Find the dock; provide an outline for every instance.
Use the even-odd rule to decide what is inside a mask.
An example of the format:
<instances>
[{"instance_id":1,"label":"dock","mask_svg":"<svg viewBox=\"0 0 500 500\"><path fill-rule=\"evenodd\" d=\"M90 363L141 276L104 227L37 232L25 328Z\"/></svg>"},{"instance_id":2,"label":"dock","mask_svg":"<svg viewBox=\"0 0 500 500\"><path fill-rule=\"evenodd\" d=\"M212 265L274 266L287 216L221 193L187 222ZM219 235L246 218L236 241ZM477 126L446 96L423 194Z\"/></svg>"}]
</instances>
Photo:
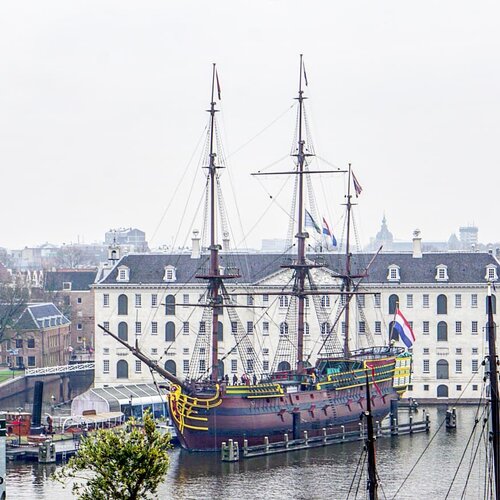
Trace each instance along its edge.
<instances>
[{"instance_id":1,"label":"dock","mask_svg":"<svg viewBox=\"0 0 500 500\"><path fill-rule=\"evenodd\" d=\"M52 457L45 460L42 460L48 463L59 462L65 462L67 459L76 454L79 446L79 440L71 439L64 439L66 440L53 441L48 440L42 443L38 443L22 444L18 446L8 446L6 449L6 454L7 460L14 461L14 460L37 461L43 462L40 460L40 447L44 445L48 448L53 444L54 445Z\"/></svg>"},{"instance_id":2,"label":"dock","mask_svg":"<svg viewBox=\"0 0 500 500\"><path fill-rule=\"evenodd\" d=\"M356 441L362 441L366 439L366 430L360 421L358 430L346 431L343 425L340 431L328 432L327 428L323 428L320 436L309 437L307 431L302 431L302 437L298 439L290 439L289 435L285 433L282 441L270 442L267 436L263 438L263 444L248 446L248 440L244 439L241 451L237 441L232 440L222 443L221 452L221 460L227 462L233 462L244 459L287 452ZM397 418L391 419L390 425L382 426L379 421L375 428L377 439L430 431L430 418L428 413L423 409L422 420L416 421L410 414L408 422L400 423Z\"/></svg>"}]
</instances>

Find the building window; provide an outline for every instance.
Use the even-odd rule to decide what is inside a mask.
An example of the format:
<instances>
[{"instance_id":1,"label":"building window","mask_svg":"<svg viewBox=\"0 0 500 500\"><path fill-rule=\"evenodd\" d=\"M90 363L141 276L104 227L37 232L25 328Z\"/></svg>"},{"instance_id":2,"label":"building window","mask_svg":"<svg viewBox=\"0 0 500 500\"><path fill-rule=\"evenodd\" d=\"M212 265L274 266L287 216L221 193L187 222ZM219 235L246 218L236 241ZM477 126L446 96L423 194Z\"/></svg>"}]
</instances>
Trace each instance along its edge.
<instances>
[{"instance_id":1,"label":"building window","mask_svg":"<svg viewBox=\"0 0 500 500\"><path fill-rule=\"evenodd\" d=\"M28 367L34 367L36 363L35 358L35 356L28 356Z\"/></svg>"},{"instance_id":2,"label":"building window","mask_svg":"<svg viewBox=\"0 0 500 500\"><path fill-rule=\"evenodd\" d=\"M142 362L139 360L135 360L135 372L137 373L141 373L142 369Z\"/></svg>"},{"instance_id":3,"label":"building window","mask_svg":"<svg viewBox=\"0 0 500 500\"><path fill-rule=\"evenodd\" d=\"M252 321L247 321L247 334L253 334L253 326L254 326Z\"/></svg>"},{"instance_id":4,"label":"building window","mask_svg":"<svg viewBox=\"0 0 500 500\"><path fill-rule=\"evenodd\" d=\"M478 306L478 298L477 294L471 294L471 307L473 308L477 308Z\"/></svg>"},{"instance_id":5,"label":"building window","mask_svg":"<svg viewBox=\"0 0 500 500\"><path fill-rule=\"evenodd\" d=\"M77 330L81 330L83 329L83 325L81 323L77 323Z\"/></svg>"},{"instance_id":6,"label":"building window","mask_svg":"<svg viewBox=\"0 0 500 500\"><path fill-rule=\"evenodd\" d=\"M321 307L326 308L326 307L330 307L330 298L328 295L325 295L321 296Z\"/></svg>"},{"instance_id":7,"label":"building window","mask_svg":"<svg viewBox=\"0 0 500 500\"><path fill-rule=\"evenodd\" d=\"M455 369L456 373L462 373L462 359L456 359L455 362Z\"/></svg>"},{"instance_id":8,"label":"building window","mask_svg":"<svg viewBox=\"0 0 500 500\"><path fill-rule=\"evenodd\" d=\"M413 308L413 294L407 294L406 298L407 300L407 308Z\"/></svg>"},{"instance_id":9,"label":"building window","mask_svg":"<svg viewBox=\"0 0 500 500\"><path fill-rule=\"evenodd\" d=\"M289 303L289 297L285 295L281 295L280 297L279 295L279 306L280 308L284 308L288 307Z\"/></svg>"},{"instance_id":10,"label":"building window","mask_svg":"<svg viewBox=\"0 0 500 500\"><path fill-rule=\"evenodd\" d=\"M304 302L305 308L309 308L310 305L310 301L308 296L304 297Z\"/></svg>"},{"instance_id":11,"label":"building window","mask_svg":"<svg viewBox=\"0 0 500 500\"><path fill-rule=\"evenodd\" d=\"M437 314L447 314L447 296L442 294L437 297Z\"/></svg>"},{"instance_id":12,"label":"building window","mask_svg":"<svg viewBox=\"0 0 500 500\"><path fill-rule=\"evenodd\" d=\"M158 323L156 322L152 322L151 325L151 334L155 335L158 334Z\"/></svg>"},{"instance_id":13,"label":"building window","mask_svg":"<svg viewBox=\"0 0 500 500\"><path fill-rule=\"evenodd\" d=\"M284 322L281 322L279 327L280 329L280 334L283 335L288 335L288 323Z\"/></svg>"},{"instance_id":14,"label":"building window","mask_svg":"<svg viewBox=\"0 0 500 500\"><path fill-rule=\"evenodd\" d=\"M479 361L477 359L473 359L472 362L472 372L477 374L479 366Z\"/></svg>"},{"instance_id":15,"label":"building window","mask_svg":"<svg viewBox=\"0 0 500 500\"><path fill-rule=\"evenodd\" d=\"M236 334L237 332L237 323L236 321L232 321L231 324L231 332L232 334Z\"/></svg>"},{"instance_id":16,"label":"building window","mask_svg":"<svg viewBox=\"0 0 500 500\"><path fill-rule=\"evenodd\" d=\"M423 389L425 391L429 391L429 386L428 384L424 384Z\"/></svg>"},{"instance_id":17,"label":"building window","mask_svg":"<svg viewBox=\"0 0 500 500\"><path fill-rule=\"evenodd\" d=\"M63 290L68 291L70 291L72 287L72 286L71 282L63 282Z\"/></svg>"},{"instance_id":18,"label":"building window","mask_svg":"<svg viewBox=\"0 0 500 500\"><path fill-rule=\"evenodd\" d=\"M389 309L388 313L392 315L396 313L396 310L399 306L399 299L398 295L394 294L389 297Z\"/></svg>"},{"instance_id":19,"label":"building window","mask_svg":"<svg viewBox=\"0 0 500 500\"><path fill-rule=\"evenodd\" d=\"M264 306L265 304L266 306L269 302L269 295L267 294L263 294L262 298Z\"/></svg>"},{"instance_id":20,"label":"building window","mask_svg":"<svg viewBox=\"0 0 500 500\"><path fill-rule=\"evenodd\" d=\"M125 322L120 322L118 325L118 336L121 340L128 341L128 324Z\"/></svg>"},{"instance_id":21,"label":"building window","mask_svg":"<svg viewBox=\"0 0 500 500\"><path fill-rule=\"evenodd\" d=\"M166 297L165 304L165 314L168 315L175 315L175 298L173 295L169 295Z\"/></svg>"},{"instance_id":22,"label":"building window","mask_svg":"<svg viewBox=\"0 0 500 500\"><path fill-rule=\"evenodd\" d=\"M430 360L426 359L424 359L423 362L423 373L430 373Z\"/></svg>"},{"instance_id":23,"label":"building window","mask_svg":"<svg viewBox=\"0 0 500 500\"><path fill-rule=\"evenodd\" d=\"M262 329L263 335L269 335L269 323L268 321L264 321L262 324Z\"/></svg>"},{"instance_id":24,"label":"building window","mask_svg":"<svg viewBox=\"0 0 500 500\"><path fill-rule=\"evenodd\" d=\"M185 360L187 359L183 360L183 371L184 373L188 373L189 371L189 360Z\"/></svg>"},{"instance_id":25,"label":"building window","mask_svg":"<svg viewBox=\"0 0 500 500\"><path fill-rule=\"evenodd\" d=\"M264 360L263 363L263 370L264 372L268 372L269 370L269 362L268 360Z\"/></svg>"},{"instance_id":26,"label":"building window","mask_svg":"<svg viewBox=\"0 0 500 500\"><path fill-rule=\"evenodd\" d=\"M456 350L456 354L459 355L463 354L462 353L462 348L458 348L457 346Z\"/></svg>"},{"instance_id":27,"label":"building window","mask_svg":"<svg viewBox=\"0 0 500 500\"><path fill-rule=\"evenodd\" d=\"M247 305L249 306L253 306L254 304L254 297L251 295L247 295Z\"/></svg>"},{"instance_id":28,"label":"building window","mask_svg":"<svg viewBox=\"0 0 500 500\"><path fill-rule=\"evenodd\" d=\"M328 322L322 322L320 328L322 336L323 335L328 335L330 331L330 323Z\"/></svg>"},{"instance_id":29,"label":"building window","mask_svg":"<svg viewBox=\"0 0 500 500\"><path fill-rule=\"evenodd\" d=\"M137 308L141 308L142 306L142 298L141 294L135 294L135 307Z\"/></svg>"},{"instance_id":30,"label":"building window","mask_svg":"<svg viewBox=\"0 0 500 500\"><path fill-rule=\"evenodd\" d=\"M455 333L457 334L461 334L462 332L462 322L460 321L456 321L455 324Z\"/></svg>"},{"instance_id":31,"label":"building window","mask_svg":"<svg viewBox=\"0 0 500 500\"><path fill-rule=\"evenodd\" d=\"M304 322L304 333L305 335L309 335L310 333L310 329L309 324L308 322Z\"/></svg>"},{"instance_id":32,"label":"building window","mask_svg":"<svg viewBox=\"0 0 500 500\"><path fill-rule=\"evenodd\" d=\"M80 304L82 303L82 298L80 297L77 298L77 303Z\"/></svg>"},{"instance_id":33,"label":"building window","mask_svg":"<svg viewBox=\"0 0 500 500\"><path fill-rule=\"evenodd\" d=\"M462 386L463 385L460 384L456 385L456 389L457 391L461 391L462 390Z\"/></svg>"},{"instance_id":34,"label":"building window","mask_svg":"<svg viewBox=\"0 0 500 500\"><path fill-rule=\"evenodd\" d=\"M103 307L109 307L109 294L103 294Z\"/></svg>"},{"instance_id":35,"label":"building window","mask_svg":"<svg viewBox=\"0 0 500 500\"><path fill-rule=\"evenodd\" d=\"M175 340L175 324L170 321L166 323L165 328L165 341L168 342L174 342Z\"/></svg>"},{"instance_id":36,"label":"building window","mask_svg":"<svg viewBox=\"0 0 500 500\"><path fill-rule=\"evenodd\" d=\"M381 321L375 321L375 333L377 334L381 334Z\"/></svg>"},{"instance_id":37,"label":"building window","mask_svg":"<svg viewBox=\"0 0 500 500\"><path fill-rule=\"evenodd\" d=\"M341 330L342 334L346 334L346 325L345 321L342 321L341 324Z\"/></svg>"},{"instance_id":38,"label":"building window","mask_svg":"<svg viewBox=\"0 0 500 500\"><path fill-rule=\"evenodd\" d=\"M128 379L128 362L125 360L120 360L117 362L116 369L116 373L117 373L116 377L119 379Z\"/></svg>"},{"instance_id":39,"label":"building window","mask_svg":"<svg viewBox=\"0 0 500 500\"><path fill-rule=\"evenodd\" d=\"M429 321L423 321L423 333L425 334L429 334L430 330L430 325Z\"/></svg>"},{"instance_id":40,"label":"building window","mask_svg":"<svg viewBox=\"0 0 500 500\"><path fill-rule=\"evenodd\" d=\"M472 334L478 334L478 322L476 321L472 321L471 328L471 330Z\"/></svg>"},{"instance_id":41,"label":"building window","mask_svg":"<svg viewBox=\"0 0 500 500\"><path fill-rule=\"evenodd\" d=\"M201 334L205 334L206 332L206 326L205 321L200 321L199 326L199 333Z\"/></svg>"},{"instance_id":42,"label":"building window","mask_svg":"<svg viewBox=\"0 0 500 500\"><path fill-rule=\"evenodd\" d=\"M398 281L400 280L400 276L399 271L400 270L399 266L395 265L391 265L388 269L388 273L387 278L388 281Z\"/></svg>"},{"instance_id":43,"label":"building window","mask_svg":"<svg viewBox=\"0 0 500 500\"><path fill-rule=\"evenodd\" d=\"M156 348L151 348L151 355L157 355L158 353L158 349Z\"/></svg>"},{"instance_id":44,"label":"building window","mask_svg":"<svg viewBox=\"0 0 500 500\"><path fill-rule=\"evenodd\" d=\"M116 280L124 282L129 281L129 268L125 266L120 266L118 269L118 274Z\"/></svg>"},{"instance_id":45,"label":"building window","mask_svg":"<svg viewBox=\"0 0 500 500\"><path fill-rule=\"evenodd\" d=\"M435 277L436 281L448 281L447 266L443 265L439 265L441 266L437 266L436 271L436 275Z\"/></svg>"},{"instance_id":46,"label":"building window","mask_svg":"<svg viewBox=\"0 0 500 500\"><path fill-rule=\"evenodd\" d=\"M374 307L376 308L380 308L381 306L381 295L380 293L376 293L375 295L374 293Z\"/></svg>"},{"instance_id":47,"label":"building window","mask_svg":"<svg viewBox=\"0 0 500 500\"><path fill-rule=\"evenodd\" d=\"M110 370L110 361L109 359L105 359L104 361L103 359L103 373L108 374L109 374Z\"/></svg>"},{"instance_id":48,"label":"building window","mask_svg":"<svg viewBox=\"0 0 500 500\"><path fill-rule=\"evenodd\" d=\"M423 348L423 354L425 355L429 355L430 353L430 349L428 348Z\"/></svg>"},{"instance_id":49,"label":"building window","mask_svg":"<svg viewBox=\"0 0 500 500\"><path fill-rule=\"evenodd\" d=\"M204 359L200 359L199 362L199 372L204 373L205 373L206 369L206 363Z\"/></svg>"},{"instance_id":50,"label":"building window","mask_svg":"<svg viewBox=\"0 0 500 500\"><path fill-rule=\"evenodd\" d=\"M128 297L124 294L122 294L118 296L118 315L127 315L128 313Z\"/></svg>"},{"instance_id":51,"label":"building window","mask_svg":"<svg viewBox=\"0 0 500 500\"><path fill-rule=\"evenodd\" d=\"M247 372L249 373L253 373L254 369L254 360L252 359L247 359Z\"/></svg>"},{"instance_id":52,"label":"building window","mask_svg":"<svg viewBox=\"0 0 500 500\"><path fill-rule=\"evenodd\" d=\"M472 349L472 353L473 355L477 355L479 352L477 347L473 347Z\"/></svg>"},{"instance_id":53,"label":"building window","mask_svg":"<svg viewBox=\"0 0 500 500\"><path fill-rule=\"evenodd\" d=\"M103 348L103 354L105 355L109 355L110 353L110 348Z\"/></svg>"},{"instance_id":54,"label":"building window","mask_svg":"<svg viewBox=\"0 0 500 500\"><path fill-rule=\"evenodd\" d=\"M183 304L185 305L189 305L190 299L190 298L189 294L183 294Z\"/></svg>"},{"instance_id":55,"label":"building window","mask_svg":"<svg viewBox=\"0 0 500 500\"><path fill-rule=\"evenodd\" d=\"M485 279L488 281L492 282L498 280L496 266L493 266L491 265L487 267L486 272Z\"/></svg>"},{"instance_id":56,"label":"building window","mask_svg":"<svg viewBox=\"0 0 500 500\"><path fill-rule=\"evenodd\" d=\"M357 297L357 301L358 305L360 308L364 308L365 306L365 295L358 295Z\"/></svg>"},{"instance_id":57,"label":"building window","mask_svg":"<svg viewBox=\"0 0 500 500\"><path fill-rule=\"evenodd\" d=\"M189 334L190 332L190 326L188 321L184 321L186 322L183 322L183 334Z\"/></svg>"},{"instance_id":58,"label":"building window","mask_svg":"<svg viewBox=\"0 0 500 500\"><path fill-rule=\"evenodd\" d=\"M30 348L35 348L35 339L33 338L29 338L31 339L27 339L27 347Z\"/></svg>"},{"instance_id":59,"label":"building window","mask_svg":"<svg viewBox=\"0 0 500 500\"><path fill-rule=\"evenodd\" d=\"M448 340L447 335L447 323L443 321L442 321L438 323L437 328L437 340L440 341L446 341Z\"/></svg>"},{"instance_id":60,"label":"building window","mask_svg":"<svg viewBox=\"0 0 500 500\"><path fill-rule=\"evenodd\" d=\"M232 373L236 373L238 369L238 363L237 359L232 359L231 362L231 371Z\"/></svg>"},{"instance_id":61,"label":"building window","mask_svg":"<svg viewBox=\"0 0 500 500\"><path fill-rule=\"evenodd\" d=\"M455 308L461 308L462 306L462 295L460 294L456 294L455 297Z\"/></svg>"},{"instance_id":62,"label":"building window","mask_svg":"<svg viewBox=\"0 0 500 500\"><path fill-rule=\"evenodd\" d=\"M164 275L163 280L169 282L176 281L176 271L174 267L172 266L166 266Z\"/></svg>"},{"instance_id":63,"label":"building window","mask_svg":"<svg viewBox=\"0 0 500 500\"><path fill-rule=\"evenodd\" d=\"M158 295L156 294L152 294L151 297L151 306L152 308L156 308L158 305Z\"/></svg>"},{"instance_id":64,"label":"building window","mask_svg":"<svg viewBox=\"0 0 500 500\"><path fill-rule=\"evenodd\" d=\"M142 333L142 326L141 322L135 322L135 333L138 335Z\"/></svg>"},{"instance_id":65,"label":"building window","mask_svg":"<svg viewBox=\"0 0 500 500\"><path fill-rule=\"evenodd\" d=\"M439 379L449 379L449 366L448 361L442 359L436 362L436 378Z\"/></svg>"},{"instance_id":66,"label":"building window","mask_svg":"<svg viewBox=\"0 0 500 500\"><path fill-rule=\"evenodd\" d=\"M103 321L103 327L107 330L109 331L109 327L110 327L109 321L105 321L104 323ZM107 333L104 334L107 335Z\"/></svg>"},{"instance_id":67,"label":"building window","mask_svg":"<svg viewBox=\"0 0 500 500\"><path fill-rule=\"evenodd\" d=\"M365 321L359 321L359 327L358 325L359 331L359 333L363 333L362 334L366 333L366 326Z\"/></svg>"},{"instance_id":68,"label":"building window","mask_svg":"<svg viewBox=\"0 0 500 500\"><path fill-rule=\"evenodd\" d=\"M474 391L478 391L478 386L477 384L473 384L472 386L472 390Z\"/></svg>"},{"instance_id":69,"label":"building window","mask_svg":"<svg viewBox=\"0 0 500 500\"><path fill-rule=\"evenodd\" d=\"M429 294L423 294L423 300L422 302L423 308L429 308Z\"/></svg>"},{"instance_id":70,"label":"building window","mask_svg":"<svg viewBox=\"0 0 500 500\"><path fill-rule=\"evenodd\" d=\"M189 348L183 348L183 355L189 355Z\"/></svg>"}]
</instances>

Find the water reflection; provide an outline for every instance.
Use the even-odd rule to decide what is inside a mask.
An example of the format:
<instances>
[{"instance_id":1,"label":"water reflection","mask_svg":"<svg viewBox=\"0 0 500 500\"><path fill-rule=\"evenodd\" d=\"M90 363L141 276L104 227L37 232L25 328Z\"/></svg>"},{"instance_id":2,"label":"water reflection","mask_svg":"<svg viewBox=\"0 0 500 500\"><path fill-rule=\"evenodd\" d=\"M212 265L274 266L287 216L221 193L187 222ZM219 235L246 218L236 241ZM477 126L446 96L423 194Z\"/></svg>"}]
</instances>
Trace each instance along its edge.
<instances>
[{"instance_id":1,"label":"water reflection","mask_svg":"<svg viewBox=\"0 0 500 500\"><path fill-rule=\"evenodd\" d=\"M365 498L365 479L353 483L353 475L360 459L362 444L358 442L299 451L245 460L235 463L221 463L218 455L190 453L177 449L172 452L171 463L166 482L160 488L159 497L163 499L195 499L204 498L245 500L259 497L301 499L346 499L350 486L359 487L358 498ZM381 487L380 497L393 498L397 491L397 499L412 499L416 497L445 498L475 419L475 407L457 408L458 430L448 432L443 425L434 439L433 434L445 417L445 408L431 408L431 432L391 439L382 439L377 442L377 458ZM71 497L70 489L48 479L56 468L52 465L9 463L8 468L8 480L9 496L14 496L18 499L65 499ZM478 452L481 463L470 478L467 493L463 498L483 498L485 453L484 446ZM467 478L467 470L462 470L449 498L460 498ZM429 443L429 449L412 472L402 487L403 482ZM471 459L468 452L466 463Z\"/></svg>"}]
</instances>

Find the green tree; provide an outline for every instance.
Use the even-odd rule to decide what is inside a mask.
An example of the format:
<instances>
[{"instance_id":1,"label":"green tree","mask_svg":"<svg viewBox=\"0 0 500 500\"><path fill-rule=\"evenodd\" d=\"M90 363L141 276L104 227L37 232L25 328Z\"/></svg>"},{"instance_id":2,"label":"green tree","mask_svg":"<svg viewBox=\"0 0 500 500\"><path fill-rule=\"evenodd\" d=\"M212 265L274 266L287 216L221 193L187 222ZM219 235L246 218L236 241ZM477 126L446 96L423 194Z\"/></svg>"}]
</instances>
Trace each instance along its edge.
<instances>
[{"instance_id":1,"label":"green tree","mask_svg":"<svg viewBox=\"0 0 500 500\"><path fill-rule=\"evenodd\" d=\"M158 487L166 475L169 465L170 436L161 434L155 427L154 420L150 413L146 412L143 420L144 426L138 426L136 421L130 420L126 428L107 430L100 430L83 439L76 455L59 471L54 474L53 478L64 483L69 479L75 480L71 491L81 500L129 500L155 498Z\"/></svg>"}]
</instances>

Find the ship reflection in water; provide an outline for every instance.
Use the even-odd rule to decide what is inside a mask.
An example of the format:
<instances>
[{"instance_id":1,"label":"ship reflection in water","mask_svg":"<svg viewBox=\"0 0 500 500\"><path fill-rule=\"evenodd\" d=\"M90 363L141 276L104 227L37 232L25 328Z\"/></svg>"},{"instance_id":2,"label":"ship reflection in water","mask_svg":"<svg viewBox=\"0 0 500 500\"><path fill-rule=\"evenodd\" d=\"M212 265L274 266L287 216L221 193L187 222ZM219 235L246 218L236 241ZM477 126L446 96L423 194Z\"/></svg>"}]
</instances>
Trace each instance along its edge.
<instances>
[{"instance_id":1,"label":"ship reflection in water","mask_svg":"<svg viewBox=\"0 0 500 500\"><path fill-rule=\"evenodd\" d=\"M345 444L243 460L236 463L222 463L216 453L190 453L177 448L172 452L170 468L166 482L159 489L159 499L189 499L208 498L233 499L276 498L305 499L346 499L361 454L362 442L354 442ZM442 427L422 459L397 495L397 499L432 498L444 498L447 492L474 424L475 407L457 408L457 430L448 432ZM393 498L405 478L431 439L438 426L445 418L445 408L430 408L431 422L431 432L396 438L387 438L377 441L377 462L381 485L379 491L381 498ZM49 476L57 467L53 465L43 466L31 463L9 463L8 468L8 497L16 496L16 500L27 499L71 499L70 489L50 480ZM480 460L470 477L465 498L472 499L482 498L484 483L484 446L480 446ZM467 465L459 473L449 498L461 498L468 474ZM365 498L366 481L364 477L359 484L358 498ZM357 479L348 498L353 498L358 485ZM463 463L469 464L470 449Z\"/></svg>"}]
</instances>

